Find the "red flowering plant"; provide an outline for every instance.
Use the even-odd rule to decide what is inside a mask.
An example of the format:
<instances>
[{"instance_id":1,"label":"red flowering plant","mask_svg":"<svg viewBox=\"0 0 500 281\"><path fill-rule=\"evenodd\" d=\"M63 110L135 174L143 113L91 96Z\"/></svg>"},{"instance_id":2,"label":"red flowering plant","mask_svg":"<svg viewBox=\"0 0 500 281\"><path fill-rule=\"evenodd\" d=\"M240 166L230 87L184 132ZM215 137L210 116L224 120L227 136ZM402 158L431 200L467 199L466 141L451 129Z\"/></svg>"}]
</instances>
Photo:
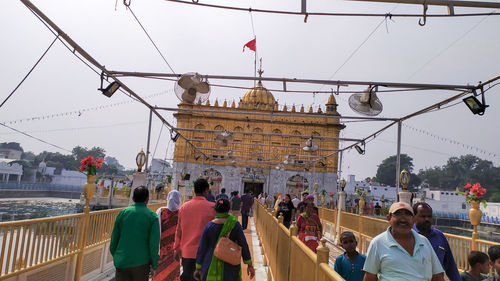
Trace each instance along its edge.
<instances>
[{"instance_id":1,"label":"red flowering plant","mask_svg":"<svg viewBox=\"0 0 500 281\"><path fill-rule=\"evenodd\" d=\"M86 172L87 175L96 175L96 172L98 168L102 168L102 164L103 160L101 157L96 160L93 159L95 158L89 155L80 161L81 165L79 168L81 172Z\"/></svg>"},{"instance_id":2,"label":"red flowering plant","mask_svg":"<svg viewBox=\"0 0 500 281\"><path fill-rule=\"evenodd\" d=\"M466 202L474 201L478 201L482 203L485 208L486 206L486 200L482 199L481 199L487 191L485 188L481 187L480 183L476 183L473 185L469 183L468 183L463 187L465 188L465 192L459 192L459 194L464 195L466 198Z\"/></svg>"}]
</instances>

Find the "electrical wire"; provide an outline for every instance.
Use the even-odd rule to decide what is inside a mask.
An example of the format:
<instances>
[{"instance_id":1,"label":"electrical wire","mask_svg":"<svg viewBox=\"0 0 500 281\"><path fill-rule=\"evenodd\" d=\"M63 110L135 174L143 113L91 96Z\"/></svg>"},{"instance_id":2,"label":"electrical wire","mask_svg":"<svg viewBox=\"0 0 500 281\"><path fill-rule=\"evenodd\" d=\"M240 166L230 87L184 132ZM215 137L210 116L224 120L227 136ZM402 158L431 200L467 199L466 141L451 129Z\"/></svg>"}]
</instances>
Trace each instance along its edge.
<instances>
[{"instance_id":1,"label":"electrical wire","mask_svg":"<svg viewBox=\"0 0 500 281\"><path fill-rule=\"evenodd\" d=\"M46 144L50 145L54 147L62 150L68 152L72 153L72 151L61 147L57 145L53 144L39 138L33 136L24 132L11 127L6 125L2 123L0 123L0 125L12 130L29 137L39 141Z\"/></svg>"},{"instance_id":2,"label":"electrical wire","mask_svg":"<svg viewBox=\"0 0 500 281\"><path fill-rule=\"evenodd\" d=\"M305 14L301 12L297 12L277 10L254 9L252 8L242 8L238 7L207 4L192 1L172 0L163 0L166 1L191 5L230 10L243 11L247 12L247 11L263 13L278 14L292 15L307 16L330 16L343 17L341 16L350 17L416 17L422 17L422 14L396 14L384 13L386 14L378 13L333 13L313 12L309 12ZM496 15L500 15L500 13L468 13L464 14L426 14L426 17L460 17L475 16Z\"/></svg>"},{"instance_id":3,"label":"electrical wire","mask_svg":"<svg viewBox=\"0 0 500 281\"><path fill-rule=\"evenodd\" d=\"M170 69L172 73L176 73L175 72L168 62L165 57L159 49L156 44L151 37L137 17L129 5L126 5L128 9L131 13L144 32L151 42L163 60L167 65L169 69Z\"/></svg>"},{"instance_id":4,"label":"electrical wire","mask_svg":"<svg viewBox=\"0 0 500 281\"><path fill-rule=\"evenodd\" d=\"M408 80L412 78L418 73L440 56L448 50L467 35L468 34L477 27L486 19L491 15L489 14L488 14L475 24L469 29L459 37L452 42L446 47L440 51L421 66L406 79ZM495 11L497 10L493 10L492 13Z\"/></svg>"},{"instance_id":5,"label":"electrical wire","mask_svg":"<svg viewBox=\"0 0 500 281\"><path fill-rule=\"evenodd\" d=\"M60 35L57 35L46 50L29 71L15 88L0 105L0 109L7 101L16 91L22 84L32 72L39 63L47 53L56 41L58 40L59 36Z\"/></svg>"}]
</instances>

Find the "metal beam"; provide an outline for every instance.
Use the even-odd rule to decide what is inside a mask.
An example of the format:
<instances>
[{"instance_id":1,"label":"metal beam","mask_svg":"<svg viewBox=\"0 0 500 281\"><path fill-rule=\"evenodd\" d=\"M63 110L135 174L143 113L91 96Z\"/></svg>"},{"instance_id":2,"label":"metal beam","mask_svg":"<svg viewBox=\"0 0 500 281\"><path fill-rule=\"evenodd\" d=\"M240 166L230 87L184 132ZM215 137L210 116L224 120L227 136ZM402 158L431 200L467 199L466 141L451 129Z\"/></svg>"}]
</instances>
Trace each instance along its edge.
<instances>
[{"instance_id":1,"label":"metal beam","mask_svg":"<svg viewBox=\"0 0 500 281\"><path fill-rule=\"evenodd\" d=\"M490 2L468 1L446 0L348 0L351 1L376 2L396 3L401 4L411 4L430 5L441 6L454 7L452 6L459 7L483 8L500 9L500 3L496 2Z\"/></svg>"},{"instance_id":2,"label":"metal beam","mask_svg":"<svg viewBox=\"0 0 500 281\"><path fill-rule=\"evenodd\" d=\"M318 84L323 85L330 85L341 86L352 85L373 86L377 85L382 87L399 88L436 89L463 90L467 89L472 90L477 88L475 86L465 85L428 84L422 83L402 83L394 82L372 81L333 80L304 79L296 78L287 78L265 77L241 76L213 75L202 75L200 76L206 79L235 80L245 80L254 81L258 80L263 81L268 81L292 83ZM117 77L167 77L180 78L182 74L158 73L132 72L120 71L109 71L109 73Z\"/></svg>"},{"instance_id":3,"label":"metal beam","mask_svg":"<svg viewBox=\"0 0 500 281\"><path fill-rule=\"evenodd\" d=\"M294 146L280 145L270 144L254 143L250 143L236 142L232 141L234 142L230 145L227 146L238 145L248 145L255 146L274 147L281 147L288 148L297 149L301 150L302 148L299 146ZM192 142L200 142L215 143L218 141L212 140L206 140L192 139L188 139ZM323 149L319 148L318 151L339 151L339 149Z\"/></svg>"},{"instance_id":4,"label":"metal beam","mask_svg":"<svg viewBox=\"0 0 500 281\"><path fill-rule=\"evenodd\" d=\"M301 113L291 113L269 112L241 111L233 110L217 110L195 109L176 108L162 107L154 107L155 109L160 110L172 111L181 113L182 111L189 112L216 113L241 114L251 115L255 115L272 116L270 117L279 116L291 117L314 118L342 119L353 120L361 120L384 121L398 121L398 118L373 117L347 116L338 116L321 114Z\"/></svg>"},{"instance_id":5,"label":"metal beam","mask_svg":"<svg viewBox=\"0 0 500 281\"><path fill-rule=\"evenodd\" d=\"M252 134L270 136L294 137L298 137L302 138L307 139L311 136L307 135L300 135L286 134L272 133L256 132L238 131L234 131L226 130L226 131L231 133ZM314 136L313 137L313 138L322 139L330 139L344 141L353 141L355 142L362 141L362 139L343 138L339 137ZM205 129L201 129L181 128L174 128L174 130L183 131L191 131L210 132L214 132L219 133L224 131L219 130Z\"/></svg>"}]
</instances>

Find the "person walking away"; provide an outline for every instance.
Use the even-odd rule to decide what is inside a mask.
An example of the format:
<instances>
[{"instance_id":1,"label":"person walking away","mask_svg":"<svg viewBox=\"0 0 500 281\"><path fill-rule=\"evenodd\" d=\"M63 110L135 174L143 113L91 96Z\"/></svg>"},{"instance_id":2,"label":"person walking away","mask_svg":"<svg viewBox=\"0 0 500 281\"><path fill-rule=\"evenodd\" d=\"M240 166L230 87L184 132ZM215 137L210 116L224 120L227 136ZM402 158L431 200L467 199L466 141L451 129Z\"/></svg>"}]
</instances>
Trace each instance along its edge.
<instances>
[{"instance_id":1,"label":"person walking away","mask_svg":"<svg viewBox=\"0 0 500 281\"><path fill-rule=\"evenodd\" d=\"M295 209L292 202L289 194L287 194L283 197L283 201L279 203L278 208L276 215L277 218L281 214L283 217L283 223L286 228L289 228L291 223L292 217L295 217Z\"/></svg>"},{"instance_id":2,"label":"person walking away","mask_svg":"<svg viewBox=\"0 0 500 281\"><path fill-rule=\"evenodd\" d=\"M263 193L263 194L260 199L259 199L262 204L265 204L265 202L267 198L267 193Z\"/></svg>"},{"instance_id":3,"label":"person walking away","mask_svg":"<svg viewBox=\"0 0 500 281\"><path fill-rule=\"evenodd\" d=\"M316 249L319 245L319 241L322 236L322 226L318 215L314 213L314 203L310 203L306 205L305 210L302 214L300 214L297 220L298 234L298 238L307 246L316 253L317 251Z\"/></svg>"},{"instance_id":4,"label":"person walking away","mask_svg":"<svg viewBox=\"0 0 500 281\"><path fill-rule=\"evenodd\" d=\"M357 252L356 249L357 245L357 241L355 236L352 232L346 231L341 234L339 239L341 247L345 250L345 253L337 257L334 264L334 270L343 278L347 281L363 281L364 276L365 272L362 270L366 259L366 256Z\"/></svg>"},{"instance_id":5,"label":"person walking away","mask_svg":"<svg viewBox=\"0 0 500 281\"><path fill-rule=\"evenodd\" d=\"M203 230L201 239L196 258L196 270L194 274L194 279L204 281L208 280L217 281L234 281L241 280L241 264L233 265L223 262L213 255L213 253L220 238L228 236L230 240L236 243L242 247L242 257L245 264L247 264L247 273L252 279L256 272L253 267L250 252L242 227L234 216L228 214L231 205L227 199L222 198L216 201L215 209L216 213L215 219L207 223Z\"/></svg>"},{"instance_id":6,"label":"person walking away","mask_svg":"<svg viewBox=\"0 0 500 281\"><path fill-rule=\"evenodd\" d=\"M157 269L154 276L153 281L180 281L180 265L178 261L174 259L174 250L173 252L175 237L175 233L178 221L178 211L181 205L181 194L176 190L172 190L167 196L167 207L162 207L158 209L156 213L159 217L160 235L160 256Z\"/></svg>"},{"instance_id":7,"label":"person walking away","mask_svg":"<svg viewBox=\"0 0 500 281\"><path fill-rule=\"evenodd\" d=\"M219 200L221 198L227 199L228 200L229 198L227 194L226 195L226 190L227 189L223 188L221 189L221 193L217 194L215 198L215 201Z\"/></svg>"},{"instance_id":8,"label":"person walking away","mask_svg":"<svg viewBox=\"0 0 500 281\"><path fill-rule=\"evenodd\" d=\"M196 254L200 241L202 232L205 225L215 217L214 203L206 200L206 195L208 194L209 186L208 182L204 179L199 179L194 182L194 191L196 196L191 200L183 204L179 210L178 217L178 226L177 224L174 246L174 258L178 260L182 259L181 263L183 271L180 277L181 281L193 281L193 274L195 270Z\"/></svg>"},{"instance_id":9,"label":"person walking away","mask_svg":"<svg viewBox=\"0 0 500 281\"><path fill-rule=\"evenodd\" d=\"M381 212L381 207L378 202L377 202L375 206L374 207L374 211L376 216L380 216Z\"/></svg>"},{"instance_id":10,"label":"person walking away","mask_svg":"<svg viewBox=\"0 0 500 281\"><path fill-rule=\"evenodd\" d=\"M489 259L488 255L482 252L476 251L471 251L468 256L469 270L465 271L460 275L462 280L463 281L478 281L483 280L488 278L487 274L488 274L490 270L490 266Z\"/></svg>"},{"instance_id":11,"label":"person walking away","mask_svg":"<svg viewBox=\"0 0 500 281\"><path fill-rule=\"evenodd\" d=\"M390 225L386 231L376 236L371 242L368 248L366 260L363 269L365 272L364 281L376 281L379 273L379 281L405 280L418 281L443 281L443 269L429 241L424 237L412 229L413 211L412 207L408 204L403 202L397 202L391 205L387 219Z\"/></svg>"},{"instance_id":12,"label":"person walking away","mask_svg":"<svg viewBox=\"0 0 500 281\"><path fill-rule=\"evenodd\" d=\"M294 208L298 209L296 208L298 208L298 204L301 202L299 198L296 197L298 196L294 196L293 200L292 198L292 202L294 206Z\"/></svg>"},{"instance_id":13,"label":"person walking away","mask_svg":"<svg viewBox=\"0 0 500 281\"><path fill-rule=\"evenodd\" d=\"M494 246L493 246L488 249L488 253L490 260L490 264L494 269L494 271L493 276L491 276L484 280L489 281L500 281L500 245L496 245Z\"/></svg>"},{"instance_id":14,"label":"person walking away","mask_svg":"<svg viewBox=\"0 0 500 281\"><path fill-rule=\"evenodd\" d=\"M240 213L241 205L241 199L239 195L238 191L234 191L234 194L230 201L231 203L231 213L234 217L238 218L240 216L241 212Z\"/></svg>"},{"instance_id":15,"label":"person walking away","mask_svg":"<svg viewBox=\"0 0 500 281\"><path fill-rule=\"evenodd\" d=\"M459 273L450 247L448 241L442 232L432 226L432 207L428 204L424 202L419 202L413 205L414 219L414 223L413 230L427 238L431 244L444 270L450 281L461 281L460 273Z\"/></svg>"},{"instance_id":16,"label":"person walking away","mask_svg":"<svg viewBox=\"0 0 500 281\"><path fill-rule=\"evenodd\" d=\"M265 203L268 210L272 210L273 208L274 201L274 197L270 194L268 194L265 200Z\"/></svg>"},{"instance_id":17,"label":"person walking away","mask_svg":"<svg viewBox=\"0 0 500 281\"><path fill-rule=\"evenodd\" d=\"M211 202L214 202L215 204L215 197L212 193L210 188L206 197L207 200Z\"/></svg>"},{"instance_id":18,"label":"person walking away","mask_svg":"<svg viewBox=\"0 0 500 281\"><path fill-rule=\"evenodd\" d=\"M134 205L123 209L118 215L116 219L111 237L110 248L110 252L113 257L113 262L116 269L115 281L145 281L149 280L149 275L154 273L157 268L159 257L160 230L156 213L146 207L149 197L149 191L145 186L139 186L133 192L133 197Z\"/></svg>"},{"instance_id":19,"label":"person walking away","mask_svg":"<svg viewBox=\"0 0 500 281\"><path fill-rule=\"evenodd\" d=\"M254 201L253 196L249 194L248 190L247 189L243 195L242 194L241 201L241 208L242 222L242 226L243 230L246 230L248 226L248 217L250 214L251 209L253 206Z\"/></svg>"}]
</instances>

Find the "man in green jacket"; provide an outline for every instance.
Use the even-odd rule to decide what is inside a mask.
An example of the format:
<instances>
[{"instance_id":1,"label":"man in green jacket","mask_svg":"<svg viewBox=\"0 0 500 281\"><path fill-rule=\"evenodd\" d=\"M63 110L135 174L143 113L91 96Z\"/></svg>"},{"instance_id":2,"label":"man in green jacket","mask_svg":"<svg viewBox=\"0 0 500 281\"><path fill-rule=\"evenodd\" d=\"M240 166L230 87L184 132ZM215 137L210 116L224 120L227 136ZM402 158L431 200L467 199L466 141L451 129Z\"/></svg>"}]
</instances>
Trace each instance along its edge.
<instances>
[{"instance_id":1,"label":"man in green jacket","mask_svg":"<svg viewBox=\"0 0 500 281\"><path fill-rule=\"evenodd\" d=\"M137 188L133 192L133 200L135 204L121 211L117 216L111 238L110 249L116 271L115 281L147 281L151 272L152 274L156 270L159 257L159 248L160 232L157 214L146 207L150 193L146 187L142 186Z\"/></svg>"}]
</instances>

